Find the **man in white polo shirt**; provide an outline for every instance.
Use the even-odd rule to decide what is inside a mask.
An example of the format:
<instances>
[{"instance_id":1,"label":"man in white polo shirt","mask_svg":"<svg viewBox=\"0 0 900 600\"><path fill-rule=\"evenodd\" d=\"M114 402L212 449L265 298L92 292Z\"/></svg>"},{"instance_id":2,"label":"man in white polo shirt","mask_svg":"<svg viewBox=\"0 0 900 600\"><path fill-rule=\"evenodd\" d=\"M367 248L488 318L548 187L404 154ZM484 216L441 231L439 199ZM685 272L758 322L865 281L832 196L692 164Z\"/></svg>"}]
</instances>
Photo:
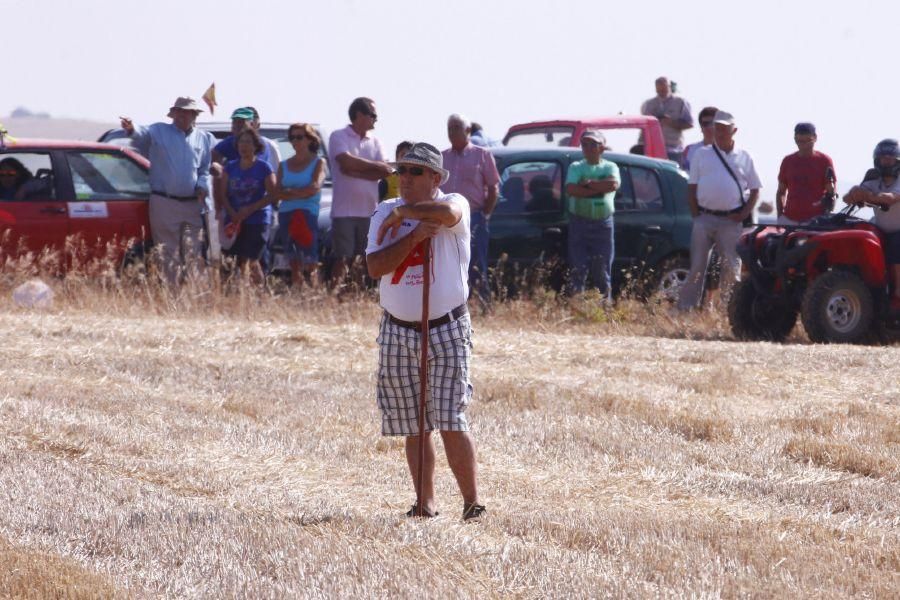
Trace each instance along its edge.
<instances>
[{"instance_id":1,"label":"man in white polo shirt","mask_svg":"<svg viewBox=\"0 0 900 600\"><path fill-rule=\"evenodd\" d=\"M440 151L427 143L417 143L397 163L401 196L378 205L371 219L366 256L369 275L380 280L380 303L384 311L380 324L377 400L382 413L382 434L387 436L406 435L406 457L415 488L417 483L419 437L418 433L420 333L422 310L422 286L426 275L431 281L429 308L429 373L423 484L419 494L425 516L435 516L434 489L435 451L431 431L440 430L448 461L464 500L463 519L479 518L485 511L478 498L475 447L464 411L472 398L472 386L469 380L471 351L471 324L466 305L468 293L467 275L470 257L470 207L466 198L458 194L443 194L439 188L448 179ZM429 270L424 269L423 241L431 238L432 264ZM419 514L415 505L406 515L413 516Z\"/></svg>"},{"instance_id":2,"label":"man in white polo shirt","mask_svg":"<svg viewBox=\"0 0 900 600\"><path fill-rule=\"evenodd\" d=\"M332 285L338 286L342 283L350 263L358 256L362 256L365 249L370 217L379 201L378 182L392 173L393 168L385 162L381 144L377 138L368 134L375 126L377 115L374 101L369 98L362 97L354 99L349 108L350 125L331 134L328 148L333 180L333 192L331 212L332 228L332 247L335 259L331 274ZM358 284L363 279L360 272Z\"/></svg>"},{"instance_id":3,"label":"man in white polo shirt","mask_svg":"<svg viewBox=\"0 0 900 600\"><path fill-rule=\"evenodd\" d=\"M722 256L721 281L722 298L726 301L731 287L740 275L740 259L735 248L742 231L742 222L751 215L757 201L761 184L751 157L746 151L735 147L734 136L737 130L732 114L719 110L714 117L714 143L697 150L692 157L688 189L688 202L694 219L691 242L691 266L690 273L679 294L678 307L684 311L700 306L711 248L715 244Z\"/></svg>"}]
</instances>

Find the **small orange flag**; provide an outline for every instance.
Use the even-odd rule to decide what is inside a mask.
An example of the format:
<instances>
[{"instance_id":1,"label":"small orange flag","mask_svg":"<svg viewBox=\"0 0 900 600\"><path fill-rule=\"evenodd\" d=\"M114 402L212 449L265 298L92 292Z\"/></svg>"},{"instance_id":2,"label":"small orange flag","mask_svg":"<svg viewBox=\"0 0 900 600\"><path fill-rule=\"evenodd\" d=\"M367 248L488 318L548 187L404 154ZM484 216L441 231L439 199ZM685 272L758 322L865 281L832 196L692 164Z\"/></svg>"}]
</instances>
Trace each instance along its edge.
<instances>
[{"instance_id":1,"label":"small orange flag","mask_svg":"<svg viewBox=\"0 0 900 600\"><path fill-rule=\"evenodd\" d=\"M214 109L217 104L215 96L215 83L213 82L205 92L202 96L202 98L208 106L212 116L214 113Z\"/></svg>"}]
</instances>

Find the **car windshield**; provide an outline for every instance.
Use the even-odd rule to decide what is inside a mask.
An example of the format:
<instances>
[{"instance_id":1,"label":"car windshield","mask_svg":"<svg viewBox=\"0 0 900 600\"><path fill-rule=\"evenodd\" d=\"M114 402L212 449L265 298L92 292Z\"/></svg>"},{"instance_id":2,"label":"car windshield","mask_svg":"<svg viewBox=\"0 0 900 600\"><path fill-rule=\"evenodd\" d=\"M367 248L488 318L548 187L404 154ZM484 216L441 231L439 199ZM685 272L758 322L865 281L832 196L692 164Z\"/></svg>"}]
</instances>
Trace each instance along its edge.
<instances>
[{"instance_id":1,"label":"car windshield","mask_svg":"<svg viewBox=\"0 0 900 600\"><path fill-rule=\"evenodd\" d=\"M578 141L571 138L575 130L575 126L555 126L553 127L539 127L520 130L513 133L506 142L506 146L523 148L548 147L579 147ZM628 153L643 154L635 147L639 144L640 132L635 127L621 128L604 128L600 127L595 129L601 131L607 139L606 151L624 154Z\"/></svg>"}]
</instances>

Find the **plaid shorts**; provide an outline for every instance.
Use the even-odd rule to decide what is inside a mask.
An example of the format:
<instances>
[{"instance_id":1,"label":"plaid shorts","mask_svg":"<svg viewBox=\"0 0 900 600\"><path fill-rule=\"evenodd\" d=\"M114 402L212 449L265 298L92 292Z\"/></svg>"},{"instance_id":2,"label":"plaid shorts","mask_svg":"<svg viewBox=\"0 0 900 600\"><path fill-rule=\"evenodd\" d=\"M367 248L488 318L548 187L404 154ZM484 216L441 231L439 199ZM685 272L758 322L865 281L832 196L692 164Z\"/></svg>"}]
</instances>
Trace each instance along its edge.
<instances>
[{"instance_id":1,"label":"plaid shorts","mask_svg":"<svg viewBox=\"0 0 900 600\"><path fill-rule=\"evenodd\" d=\"M458 319L429 330L428 374L429 378L425 430L469 431L465 411L472 397L473 389L470 380L469 364L471 357L471 318L466 314ZM378 338L379 350L379 361L377 377L377 402L382 414L382 436L403 436L418 435L418 424L420 344L421 332L394 324L385 313L382 319Z\"/></svg>"}]
</instances>

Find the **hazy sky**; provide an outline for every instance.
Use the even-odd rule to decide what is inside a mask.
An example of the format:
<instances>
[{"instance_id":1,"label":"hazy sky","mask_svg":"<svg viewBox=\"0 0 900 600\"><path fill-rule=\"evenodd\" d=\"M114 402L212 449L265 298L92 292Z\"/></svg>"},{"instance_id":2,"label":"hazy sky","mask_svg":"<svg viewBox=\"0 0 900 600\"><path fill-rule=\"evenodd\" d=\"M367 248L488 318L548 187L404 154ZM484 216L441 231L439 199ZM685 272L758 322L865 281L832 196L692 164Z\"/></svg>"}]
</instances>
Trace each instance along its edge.
<instances>
[{"instance_id":1,"label":"hazy sky","mask_svg":"<svg viewBox=\"0 0 900 600\"><path fill-rule=\"evenodd\" d=\"M769 0L739 3L718 1L573 2L464 0L437 2L330 0L320 2L257 0L253 2L168 0L137 3L125 0L0 0L4 61L0 116L20 105L54 115L110 121L123 114L142 122L162 120L176 95L199 95L215 80L222 118L238 105L255 104L265 121L316 121L330 130L347 124L346 107L356 95L375 98L380 118L375 132L389 150L404 137L446 146L445 119L456 111L482 123L489 134L499 138L512 123L556 117L637 113L641 102L654 94L653 80L661 74L673 78L696 112L709 103L733 112L738 121L738 143L753 154L764 184L763 199L773 198L780 159L793 150L792 129L797 120L813 120L819 129L819 149L833 156L842 189L859 179L871 162L871 151L880 138L900 136L900 81L897 74L899 3L895 0L853 2ZM697 129L687 131L689 142L700 137Z\"/></svg>"}]
</instances>

